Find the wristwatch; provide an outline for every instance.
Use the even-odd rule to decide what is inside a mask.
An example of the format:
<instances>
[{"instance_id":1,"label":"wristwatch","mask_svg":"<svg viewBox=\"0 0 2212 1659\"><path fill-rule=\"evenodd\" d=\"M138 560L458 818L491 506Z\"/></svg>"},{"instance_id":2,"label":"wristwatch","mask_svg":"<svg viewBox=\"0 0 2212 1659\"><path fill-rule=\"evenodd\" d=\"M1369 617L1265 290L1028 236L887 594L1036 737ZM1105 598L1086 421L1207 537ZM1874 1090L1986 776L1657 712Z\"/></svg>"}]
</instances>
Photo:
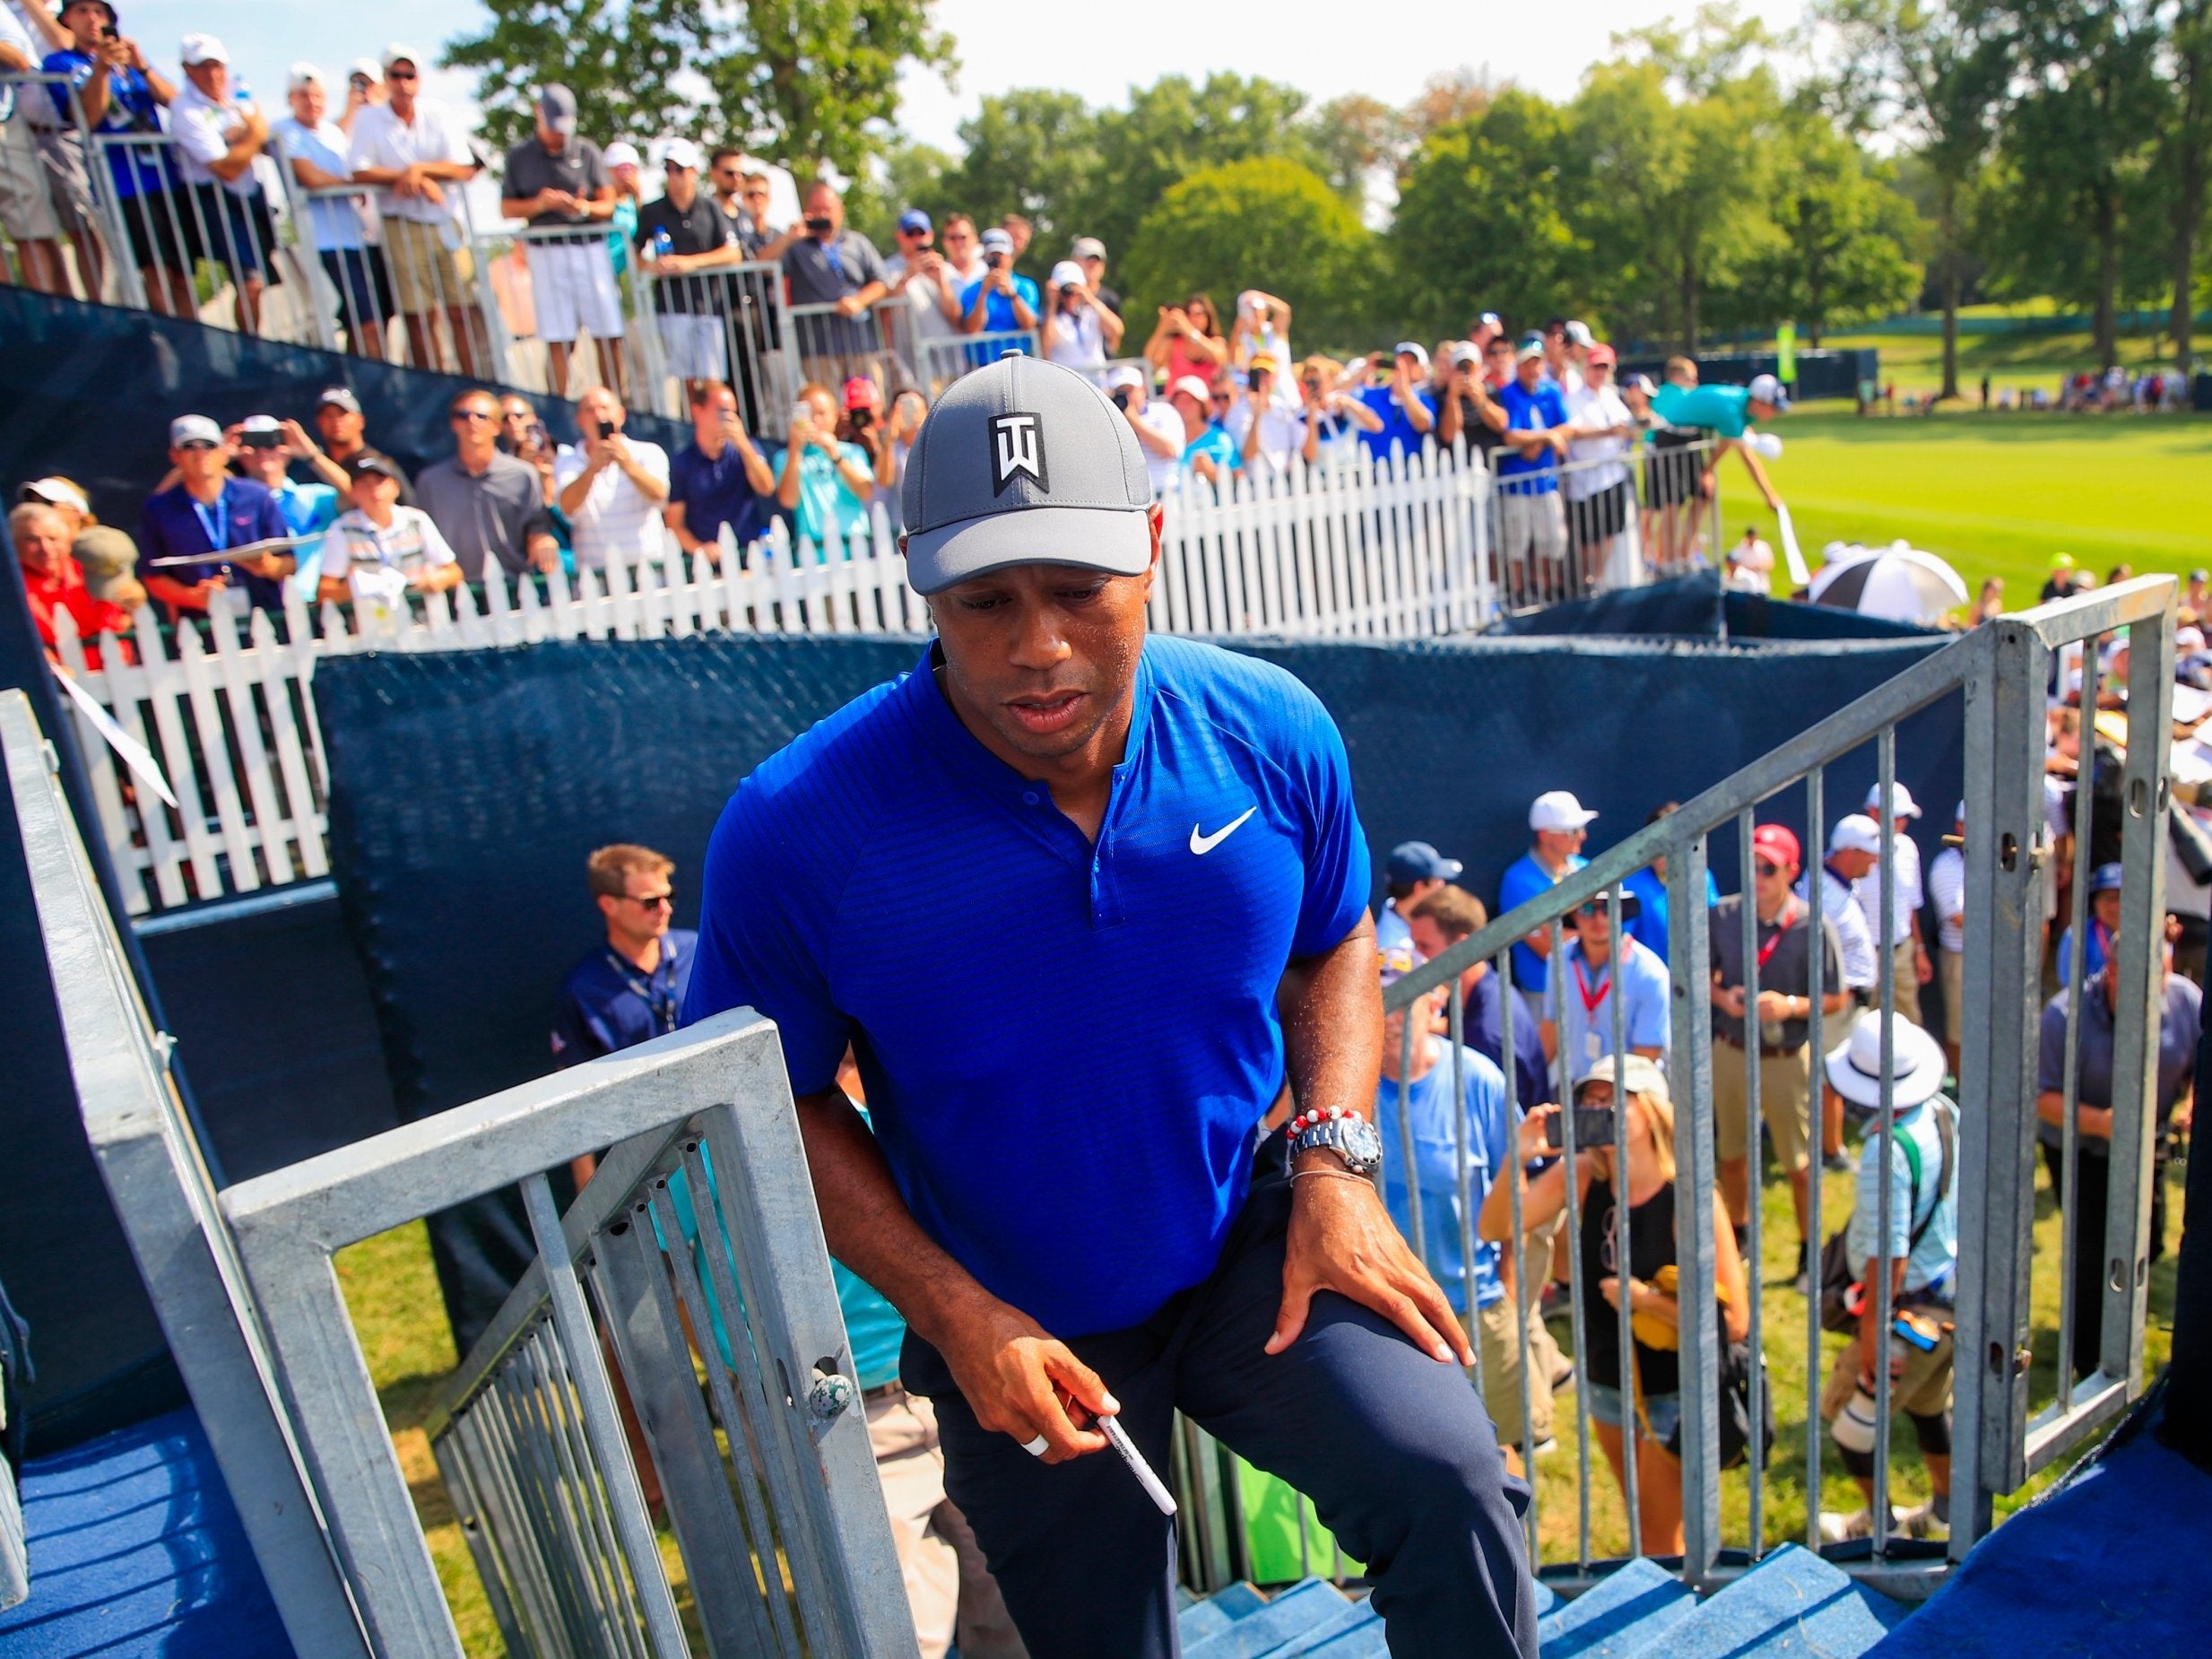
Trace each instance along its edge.
<instances>
[{"instance_id":1,"label":"wristwatch","mask_svg":"<svg viewBox=\"0 0 2212 1659\"><path fill-rule=\"evenodd\" d=\"M1377 1128L1352 1109L1332 1107L1301 1115L1292 1121L1291 1156L1294 1162L1298 1155L1310 1150L1325 1149L1337 1152L1351 1173L1371 1180L1379 1177L1383 1160L1383 1145Z\"/></svg>"}]
</instances>

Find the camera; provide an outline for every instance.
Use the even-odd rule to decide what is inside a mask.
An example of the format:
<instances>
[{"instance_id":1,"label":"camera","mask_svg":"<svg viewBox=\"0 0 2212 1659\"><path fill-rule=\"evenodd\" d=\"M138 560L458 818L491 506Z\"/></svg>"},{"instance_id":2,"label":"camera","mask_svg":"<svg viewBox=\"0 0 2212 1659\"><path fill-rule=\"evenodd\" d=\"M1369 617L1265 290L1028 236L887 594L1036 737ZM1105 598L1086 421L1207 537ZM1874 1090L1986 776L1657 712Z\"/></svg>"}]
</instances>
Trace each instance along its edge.
<instances>
[{"instance_id":1,"label":"camera","mask_svg":"<svg viewBox=\"0 0 2212 1659\"><path fill-rule=\"evenodd\" d=\"M994 270L1001 268L1007 263L1007 256L997 252L986 252L984 256L985 263L988 268Z\"/></svg>"},{"instance_id":2,"label":"camera","mask_svg":"<svg viewBox=\"0 0 2212 1659\"><path fill-rule=\"evenodd\" d=\"M873 421L873 411L863 407L849 410L847 417L851 426L856 430L864 430Z\"/></svg>"},{"instance_id":3,"label":"camera","mask_svg":"<svg viewBox=\"0 0 2212 1659\"><path fill-rule=\"evenodd\" d=\"M1111 396L1111 401L1115 408L1125 413L1129 407L1130 396L1128 388L1124 387L1115 390Z\"/></svg>"},{"instance_id":4,"label":"camera","mask_svg":"<svg viewBox=\"0 0 2212 1659\"><path fill-rule=\"evenodd\" d=\"M818 234L830 230L834 222L829 217L809 217L804 221L805 227L810 232Z\"/></svg>"},{"instance_id":5,"label":"camera","mask_svg":"<svg viewBox=\"0 0 2212 1659\"><path fill-rule=\"evenodd\" d=\"M273 449L282 447L283 439L281 433L263 431L252 431L240 434L241 447L259 449Z\"/></svg>"},{"instance_id":6,"label":"camera","mask_svg":"<svg viewBox=\"0 0 2212 1659\"><path fill-rule=\"evenodd\" d=\"M1612 1105L1573 1107L1574 1139L1578 1151L1598 1148L1611 1148L1615 1138L1616 1109ZM1547 1145L1555 1149L1564 1148L1564 1116L1556 1113L1546 1121Z\"/></svg>"}]
</instances>

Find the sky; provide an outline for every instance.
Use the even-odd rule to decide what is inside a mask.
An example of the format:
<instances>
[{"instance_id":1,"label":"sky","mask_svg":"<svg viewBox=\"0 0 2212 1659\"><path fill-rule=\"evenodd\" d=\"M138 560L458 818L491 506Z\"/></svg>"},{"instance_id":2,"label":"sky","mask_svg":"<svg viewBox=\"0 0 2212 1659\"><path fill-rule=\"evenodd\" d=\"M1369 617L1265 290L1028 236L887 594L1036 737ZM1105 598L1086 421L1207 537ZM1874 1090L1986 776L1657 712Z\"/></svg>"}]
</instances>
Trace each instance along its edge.
<instances>
[{"instance_id":1,"label":"sky","mask_svg":"<svg viewBox=\"0 0 2212 1659\"><path fill-rule=\"evenodd\" d=\"M1349 48L1361 30L1357 0L1284 0L1254 8L1251 27L1238 33L1227 25L1230 9L1193 8L1187 0L1118 0L1108 7L1024 7L1022 29L1008 30L1006 0L937 0L936 21L955 36L961 65L953 91L930 73L909 73L903 84L902 126L917 141L955 150L958 125L985 94L1028 85L1071 90L1094 105L1123 101L1130 87L1176 72L1196 79L1222 69L1287 82L1322 101L1356 90L1396 105L1409 101L1430 75L1471 65L1554 98L1572 92L1588 65L1609 55L1612 34L1693 12L1696 0L1581 0L1567 13L1544 6L1477 8L1462 0L1388 0L1386 37L1355 53ZM443 41L481 25L481 9L461 0L380 0L375 7L277 0L118 0L124 33L138 40L151 60L173 73L181 34L198 30L220 35L259 100L280 104L288 65L307 58L337 78L353 57L377 56L387 40L407 41L434 60ZM424 91L455 105L471 105L472 76L430 69ZM1797 21L1802 0L1748 0L1744 7L1779 30Z\"/></svg>"}]
</instances>

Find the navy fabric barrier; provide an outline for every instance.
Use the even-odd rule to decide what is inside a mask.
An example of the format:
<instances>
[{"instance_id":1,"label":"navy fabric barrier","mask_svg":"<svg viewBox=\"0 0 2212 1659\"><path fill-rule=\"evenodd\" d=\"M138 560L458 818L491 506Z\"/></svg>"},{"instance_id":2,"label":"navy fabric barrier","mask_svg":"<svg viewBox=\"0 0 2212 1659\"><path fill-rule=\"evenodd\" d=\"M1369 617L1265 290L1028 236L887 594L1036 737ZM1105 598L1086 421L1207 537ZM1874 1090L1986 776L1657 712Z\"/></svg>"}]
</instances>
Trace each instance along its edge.
<instances>
[{"instance_id":1,"label":"navy fabric barrier","mask_svg":"<svg viewBox=\"0 0 2212 1659\"><path fill-rule=\"evenodd\" d=\"M0 1276L31 1329L30 1353L38 1374L25 1398L33 1453L55 1450L174 1407L184 1398L182 1385L86 1142L9 788L0 771L0 1054L6 1082L0 1090ZM56 754L60 777L114 915L123 914L75 738L32 627L20 570L4 522L0 525L0 686L22 689ZM155 1021L162 1020L161 1004L142 960L133 962ZM175 1073L190 1110L185 1067Z\"/></svg>"},{"instance_id":2,"label":"navy fabric barrier","mask_svg":"<svg viewBox=\"0 0 2212 1659\"><path fill-rule=\"evenodd\" d=\"M1792 397L1855 399L1859 383L1878 377L1878 349L1870 347L1843 350L1816 349L1800 350L1795 356L1795 378L1790 384ZM1746 385L1758 374L1779 374L1779 357L1772 351L1763 352L1696 355L1701 384ZM1657 384L1661 378L1666 355L1641 356L1620 363L1618 374L1645 373Z\"/></svg>"},{"instance_id":3,"label":"navy fabric barrier","mask_svg":"<svg viewBox=\"0 0 2212 1659\"><path fill-rule=\"evenodd\" d=\"M317 697L333 773L332 841L343 905L368 969L399 1112L412 1118L550 1070L549 1006L563 974L602 934L582 874L587 852L612 839L644 841L676 859L677 925L696 922L698 873L711 826L738 778L807 725L918 659L918 641L706 637L681 640L549 644L502 651L334 657L317 670ZM1686 798L1926 655L1937 640L1747 647L1645 641L1480 639L1425 647L1315 645L1239 647L1284 664L1316 690L1344 728L1375 864L1396 840L1426 838L1468 863L1470 884L1491 899L1503 868L1524 848L1527 803L1542 789L1570 787L1600 812L1592 845L1617 841L1663 798ZM527 1230L512 1202L490 1200L433 1224L434 1254L464 1348L529 1256ZM1926 800L1955 800L1963 760L1956 698L1910 721L1899 736L1900 775ZM1832 816L1854 808L1875 775L1871 746L1831 769ZM1724 890L1734 888L1735 838L1717 837L1713 857ZM1792 791L1764 813L1802 830L1802 798Z\"/></svg>"},{"instance_id":4,"label":"navy fabric barrier","mask_svg":"<svg viewBox=\"0 0 2212 1659\"><path fill-rule=\"evenodd\" d=\"M9 469L0 482L11 501L19 482L56 473L86 485L100 519L135 533L143 499L167 468L167 423L180 413L202 413L225 425L258 413L299 419L311 431L315 396L331 384L350 385L362 404L369 441L413 471L453 453L446 406L456 393L481 382L235 334L145 312L99 306L0 285L0 451ZM631 411L625 430L674 452L691 440L688 425ZM539 409L553 438L575 442L574 406L564 400L524 392Z\"/></svg>"},{"instance_id":5,"label":"navy fabric barrier","mask_svg":"<svg viewBox=\"0 0 2212 1659\"><path fill-rule=\"evenodd\" d=\"M1926 638L1938 631L1841 609L1722 590L1717 573L1706 571L1591 596L1499 619L1492 632L1517 637L1660 636L1678 638L1835 640Z\"/></svg>"}]
</instances>

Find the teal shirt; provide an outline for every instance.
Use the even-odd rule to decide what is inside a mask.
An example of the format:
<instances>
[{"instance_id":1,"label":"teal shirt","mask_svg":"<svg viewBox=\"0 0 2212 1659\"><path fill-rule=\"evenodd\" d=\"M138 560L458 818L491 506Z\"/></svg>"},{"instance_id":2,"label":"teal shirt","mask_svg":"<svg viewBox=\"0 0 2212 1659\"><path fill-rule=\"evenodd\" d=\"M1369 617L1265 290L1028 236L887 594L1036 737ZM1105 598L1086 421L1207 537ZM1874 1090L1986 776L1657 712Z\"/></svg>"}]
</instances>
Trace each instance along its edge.
<instances>
[{"instance_id":1,"label":"teal shirt","mask_svg":"<svg viewBox=\"0 0 2212 1659\"><path fill-rule=\"evenodd\" d=\"M1661 387L1651 399L1652 410L1670 426L1712 430L1725 438L1741 438L1749 425L1748 388L1731 386L1701 386L1690 389L1670 385Z\"/></svg>"},{"instance_id":2,"label":"teal shirt","mask_svg":"<svg viewBox=\"0 0 2212 1659\"><path fill-rule=\"evenodd\" d=\"M607 239L616 276L620 277L627 273L629 248L635 239L638 216L638 203L629 195L618 196L610 222L613 228Z\"/></svg>"},{"instance_id":3,"label":"teal shirt","mask_svg":"<svg viewBox=\"0 0 2212 1659\"><path fill-rule=\"evenodd\" d=\"M810 443L802 452L799 498L794 510L797 535L816 544L818 562L828 562L831 556L826 543L834 540L837 544L837 559L846 556L846 540L854 527L868 525L868 501L852 493L828 454ZM839 443L839 456L865 473L872 467L866 452L855 444ZM776 463L776 479L780 485L794 447L787 447Z\"/></svg>"},{"instance_id":4,"label":"teal shirt","mask_svg":"<svg viewBox=\"0 0 2212 1659\"><path fill-rule=\"evenodd\" d=\"M1241 453L1236 441L1219 423L1210 423L1202 432L1187 445L1182 462L1188 467L1197 456L1204 456L1211 459L1223 472L1241 470Z\"/></svg>"},{"instance_id":5,"label":"teal shirt","mask_svg":"<svg viewBox=\"0 0 2212 1659\"><path fill-rule=\"evenodd\" d=\"M833 1259L833 1278L858 1386L865 1391L897 1379L906 1328L903 1319L874 1289ZM670 1179L671 1203L704 1284L709 1270L699 1255L700 1242L697 1219L684 1173L679 1169ZM717 1304L709 1304L715 1340L724 1364L734 1366L734 1359ZM710 1160L702 1147L710 1189L716 1187ZM655 1220L655 1237L666 1246Z\"/></svg>"},{"instance_id":6,"label":"teal shirt","mask_svg":"<svg viewBox=\"0 0 2212 1659\"><path fill-rule=\"evenodd\" d=\"M321 533L328 530L342 511L334 488L320 482L302 482L288 479L281 489L273 492L280 511L292 534L315 534L317 538L292 550L297 563L292 585L304 602L313 604L320 578Z\"/></svg>"}]
</instances>

